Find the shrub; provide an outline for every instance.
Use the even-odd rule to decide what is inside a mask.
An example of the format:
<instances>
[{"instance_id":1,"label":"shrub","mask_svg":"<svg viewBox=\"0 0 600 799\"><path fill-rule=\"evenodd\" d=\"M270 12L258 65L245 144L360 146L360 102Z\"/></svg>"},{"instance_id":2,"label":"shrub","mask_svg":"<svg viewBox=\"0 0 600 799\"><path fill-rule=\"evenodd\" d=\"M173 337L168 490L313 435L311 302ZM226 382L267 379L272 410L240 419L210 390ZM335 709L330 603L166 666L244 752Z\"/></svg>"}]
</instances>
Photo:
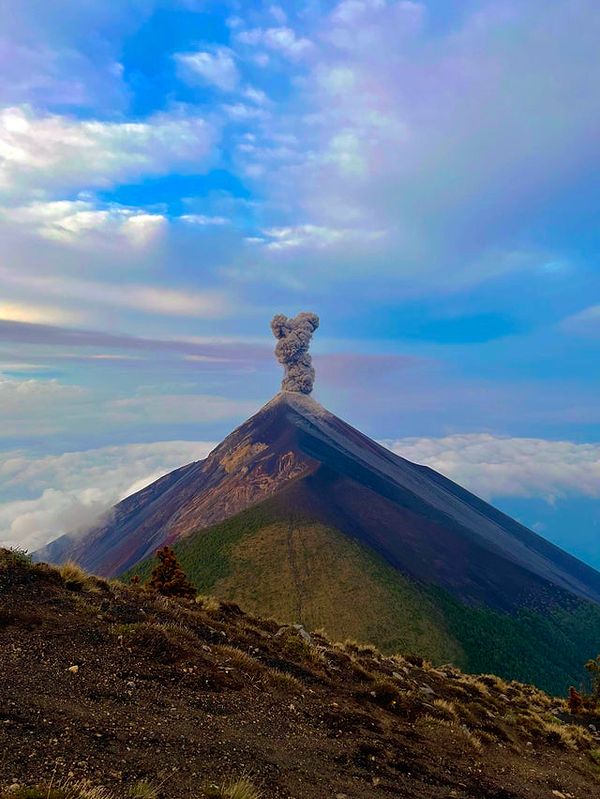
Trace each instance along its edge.
<instances>
[{"instance_id":1,"label":"shrub","mask_svg":"<svg viewBox=\"0 0 600 799\"><path fill-rule=\"evenodd\" d=\"M166 546L156 552L158 562L153 570L147 585L164 596L188 598L193 598L196 594L196 590L185 574L177 559L174 550Z\"/></svg>"}]
</instances>

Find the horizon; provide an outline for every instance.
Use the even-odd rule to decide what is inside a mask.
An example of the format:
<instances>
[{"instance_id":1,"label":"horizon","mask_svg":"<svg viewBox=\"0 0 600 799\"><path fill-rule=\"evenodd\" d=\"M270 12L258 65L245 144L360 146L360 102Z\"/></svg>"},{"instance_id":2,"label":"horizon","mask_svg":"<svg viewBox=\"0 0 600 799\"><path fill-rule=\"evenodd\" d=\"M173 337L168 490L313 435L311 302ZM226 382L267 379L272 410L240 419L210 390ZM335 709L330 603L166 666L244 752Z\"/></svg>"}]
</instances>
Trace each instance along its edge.
<instances>
[{"instance_id":1,"label":"horizon","mask_svg":"<svg viewBox=\"0 0 600 799\"><path fill-rule=\"evenodd\" d=\"M269 324L274 314L314 311L322 320L310 347L317 375L313 397L332 412L409 460L431 466L590 565L600 569L600 374L600 319L598 146L600 17L591 0L565 0L549 7L538 0L480 2L345 0L341 2L247 3L190 0L71 3L30 0L0 12L0 235L4 247L0 267L0 544L35 549L63 532L81 527L127 494L204 453L273 396L282 377Z\"/></svg>"}]
</instances>

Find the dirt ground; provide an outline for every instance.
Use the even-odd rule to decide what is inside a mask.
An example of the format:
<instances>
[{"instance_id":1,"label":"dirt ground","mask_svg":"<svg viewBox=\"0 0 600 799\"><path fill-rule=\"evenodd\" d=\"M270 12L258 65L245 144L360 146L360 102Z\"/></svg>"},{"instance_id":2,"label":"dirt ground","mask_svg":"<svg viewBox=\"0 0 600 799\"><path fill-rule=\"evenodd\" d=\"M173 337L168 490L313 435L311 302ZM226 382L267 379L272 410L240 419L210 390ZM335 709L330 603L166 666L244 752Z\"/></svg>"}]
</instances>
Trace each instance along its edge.
<instances>
[{"instance_id":1,"label":"dirt ground","mask_svg":"<svg viewBox=\"0 0 600 799\"><path fill-rule=\"evenodd\" d=\"M491 678L476 680L450 667L435 669L417 658L385 657L368 647L333 645L323 636L243 614L234 604L171 600L104 581L66 582L57 570L14 562L6 556L0 562L0 794L11 785L47 784L51 779L84 778L126 797L133 783L143 779L159 786L161 797L200 799L205 785L231 776L250 775L266 797L296 799L398 797L409 799L589 799L600 796L600 742L587 726L593 720L564 717L565 706L535 689ZM557 713L578 726L561 723Z\"/></svg>"}]
</instances>

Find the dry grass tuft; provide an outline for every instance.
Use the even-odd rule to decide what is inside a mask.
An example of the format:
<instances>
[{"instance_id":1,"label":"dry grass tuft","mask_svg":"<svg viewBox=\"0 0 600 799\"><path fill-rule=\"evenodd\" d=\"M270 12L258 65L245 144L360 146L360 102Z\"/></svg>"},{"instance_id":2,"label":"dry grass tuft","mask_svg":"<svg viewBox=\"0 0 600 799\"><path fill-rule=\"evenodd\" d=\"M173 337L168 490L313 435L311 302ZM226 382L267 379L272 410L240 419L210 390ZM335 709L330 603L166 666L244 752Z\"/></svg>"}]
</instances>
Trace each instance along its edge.
<instances>
[{"instance_id":1,"label":"dry grass tuft","mask_svg":"<svg viewBox=\"0 0 600 799\"><path fill-rule=\"evenodd\" d=\"M110 630L124 646L144 650L146 654L163 663L172 663L185 657L196 651L199 641L196 635L189 629L176 623L137 622L132 624L118 625L113 625Z\"/></svg>"},{"instance_id":2,"label":"dry grass tuft","mask_svg":"<svg viewBox=\"0 0 600 799\"><path fill-rule=\"evenodd\" d=\"M422 728L428 729L431 731L439 731L444 735L448 735L454 739L462 740L467 746L477 752L481 752L483 747L482 743L479 737L465 725L452 721L435 717L429 714L425 714L417 720L417 725Z\"/></svg>"},{"instance_id":3,"label":"dry grass tuft","mask_svg":"<svg viewBox=\"0 0 600 799\"><path fill-rule=\"evenodd\" d=\"M207 612L212 613L220 612L222 608L222 604L215 596L198 595L195 601L202 609Z\"/></svg>"},{"instance_id":4,"label":"dry grass tuft","mask_svg":"<svg viewBox=\"0 0 600 799\"><path fill-rule=\"evenodd\" d=\"M128 796L132 799L158 799L159 793L159 789L151 783L142 780L135 783L128 791Z\"/></svg>"},{"instance_id":5,"label":"dry grass tuft","mask_svg":"<svg viewBox=\"0 0 600 799\"><path fill-rule=\"evenodd\" d=\"M447 720L457 721L459 717L456 707L453 703L443 699L435 699L433 703L434 706L440 715Z\"/></svg>"},{"instance_id":6,"label":"dry grass tuft","mask_svg":"<svg viewBox=\"0 0 600 799\"><path fill-rule=\"evenodd\" d=\"M205 797L212 799L262 799L263 793L253 783L247 776L236 780L230 780L220 785L213 784L207 787L203 793Z\"/></svg>"},{"instance_id":7,"label":"dry grass tuft","mask_svg":"<svg viewBox=\"0 0 600 799\"><path fill-rule=\"evenodd\" d=\"M73 561L68 561L57 568L66 588L73 591L84 591L90 593L99 593L102 582L100 579L90 574Z\"/></svg>"},{"instance_id":8,"label":"dry grass tuft","mask_svg":"<svg viewBox=\"0 0 600 799\"><path fill-rule=\"evenodd\" d=\"M279 688L285 692L297 694L302 693L303 687L300 681L292 675L274 668L270 668L268 671L268 677L269 681L274 687Z\"/></svg>"},{"instance_id":9,"label":"dry grass tuft","mask_svg":"<svg viewBox=\"0 0 600 799\"><path fill-rule=\"evenodd\" d=\"M556 722L546 722L544 729L547 739L551 743L557 743L566 748L575 751L585 749L590 749L595 742L593 736L584 728L576 725L566 724L556 721Z\"/></svg>"},{"instance_id":10,"label":"dry grass tuft","mask_svg":"<svg viewBox=\"0 0 600 799\"><path fill-rule=\"evenodd\" d=\"M249 674L255 674L264 670L265 666L248 653L236 647L228 645L218 645L213 647L213 652L223 659L225 665L238 669Z\"/></svg>"}]
</instances>

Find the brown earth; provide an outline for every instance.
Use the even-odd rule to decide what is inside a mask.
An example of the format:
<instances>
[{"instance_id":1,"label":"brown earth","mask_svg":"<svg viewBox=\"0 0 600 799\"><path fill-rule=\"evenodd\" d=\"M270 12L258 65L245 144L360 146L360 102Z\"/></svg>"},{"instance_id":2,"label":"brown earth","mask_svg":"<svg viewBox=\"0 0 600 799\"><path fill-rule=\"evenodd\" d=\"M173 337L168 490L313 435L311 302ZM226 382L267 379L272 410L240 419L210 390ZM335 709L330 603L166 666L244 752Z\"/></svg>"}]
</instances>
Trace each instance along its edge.
<instances>
[{"instance_id":1,"label":"brown earth","mask_svg":"<svg viewBox=\"0 0 600 799\"><path fill-rule=\"evenodd\" d=\"M266 797L294 799L397 797L408 799L539 799L600 797L600 741L586 729L593 717L569 718L564 703L530 687L489 677L476 678L451 667L434 668L417 658L384 657L371 647L331 643L325 636L248 615L231 603L180 601L42 565L32 567L25 558L4 552L0 559L0 797L10 784L35 785L66 778L70 773L126 797L133 783L143 779L160 786L161 797L199 799L206 784L248 773Z\"/></svg>"}]
</instances>

